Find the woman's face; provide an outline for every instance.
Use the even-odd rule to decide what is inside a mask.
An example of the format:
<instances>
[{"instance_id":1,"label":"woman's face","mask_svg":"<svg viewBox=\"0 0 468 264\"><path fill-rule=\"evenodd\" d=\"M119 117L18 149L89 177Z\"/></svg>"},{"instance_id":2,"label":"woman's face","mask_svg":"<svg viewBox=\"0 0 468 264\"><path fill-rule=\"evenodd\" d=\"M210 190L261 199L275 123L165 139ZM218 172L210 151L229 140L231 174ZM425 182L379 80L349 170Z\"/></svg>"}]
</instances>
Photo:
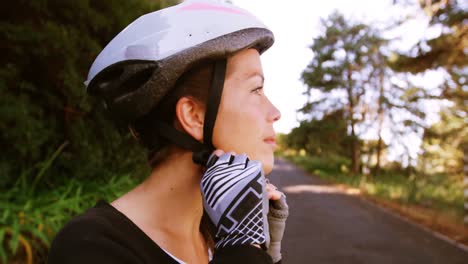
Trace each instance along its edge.
<instances>
[{"instance_id":1,"label":"woman's face","mask_svg":"<svg viewBox=\"0 0 468 264\"><path fill-rule=\"evenodd\" d=\"M224 87L216 121L213 134L213 146L226 152L232 151L238 154L246 153L251 160L257 160L262 163L265 174L269 174L273 168L274 162L274 151L276 147L273 123L280 119L280 112L269 100L263 92L263 73L259 54L257 50L253 49L247 49L237 53L228 59Z\"/></svg>"}]
</instances>

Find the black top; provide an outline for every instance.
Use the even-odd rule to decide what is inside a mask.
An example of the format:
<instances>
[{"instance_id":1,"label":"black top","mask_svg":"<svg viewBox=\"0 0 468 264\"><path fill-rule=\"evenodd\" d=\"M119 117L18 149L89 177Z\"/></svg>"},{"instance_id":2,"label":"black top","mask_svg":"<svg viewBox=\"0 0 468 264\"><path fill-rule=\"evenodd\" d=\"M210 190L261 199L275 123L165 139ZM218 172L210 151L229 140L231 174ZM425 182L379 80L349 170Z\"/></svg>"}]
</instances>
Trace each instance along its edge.
<instances>
[{"instance_id":1,"label":"black top","mask_svg":"<svg viewBox=\"0 0 468 264\"><path fill-rule=\"evenodd\" d=\"M116 264L131 263L151 263L155 264L164 263L177 264L179 263L163 250L128 218L108 203L100 200L94 207L89 209L84 213L75 217L63 227L55 237L49 252L48 264L90 264L97 263L101 264L110 263ZM241 263L245 264L256 263L272 263L271 257L263 250L249 245L228 247L216 251L210 263L215 264Z\"/></svg>"}]
</instances>

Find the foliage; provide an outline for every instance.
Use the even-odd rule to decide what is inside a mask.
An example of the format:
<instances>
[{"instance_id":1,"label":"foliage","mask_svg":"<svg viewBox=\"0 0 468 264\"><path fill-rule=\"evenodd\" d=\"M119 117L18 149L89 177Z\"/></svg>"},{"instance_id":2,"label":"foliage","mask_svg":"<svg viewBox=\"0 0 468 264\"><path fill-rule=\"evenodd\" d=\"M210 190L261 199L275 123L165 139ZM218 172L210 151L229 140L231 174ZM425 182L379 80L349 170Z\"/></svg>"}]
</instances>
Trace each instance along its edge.
<instances>
[{"instance_id":1,"label":"foliage","mask_svg":"<svg viewBox=\"0 0 468 264\"><path fill-rule=\"evenodd\" d=\"M468 45L468 25L465 23L468 18L468 12L461 0L433 0L431 1L420 1L420 6L427 16L431 26L441 26L442 30L440 35L429 40L423 39L407 54L395 54L392 65L395 69L402 71L408 71L414 73L423 72L428 69L434 69L439 67L443 67L447 69L454 68L464 67L467 63L465 47Z\"/></svg>"},{"instance_id":2,"label":"foliage","mask_svg":"<svg viewBox=\"0 0 468 264\"><path fill-rule=\"evenodd\" d=\"M462 146L468 142L468 127L466 124L466 120L453 115L451 111L445 110L441 112L441 120L425 130L422 147L423 151L419 158L420 169L424 174L437 173L446 173L456 175L463 175L463 165L464 167L463 156L464 154Z\"/></svg>"},{"instance_id":3,"label":"foliage","mask_svg":"<svg viewBox=\"0 0 468 264\"><path fill-rule=\"evenodd\" d=\"M440 28L441 34L431 39L423 39L412 49L405 53L401 52L394 55L389 66L398 71L407 71L415 73L424 72L430 69L443 69L446 73L446 80L439 89L441 94L436 98L441 100L445 99L450 101L451 105L442 110L440 121L424 131L423 153L420 158L420 167L424 173L444 171L448 173L461 174L463 161L463 148L468 145L468 138L466 126L468 111L468 92L466 88L466 77L468 73L466 53L466 48L468 44L468 25L466 21L468 17L468 11L462 1L454 0L443 1L439 0L432 1L420 1L421 9L426 13L430 26ZM419 97L431 97L423 94Z\"/></svg>"},{"instance_id":4,"label":"foliage","mask_svg":"<svg viewBox=\"0 0 468 264\"><path fill-rule=\"evenodd\" d=\"M48 177L39 183L39 188L67 182L69 178L77 178L86 179L96 177L106 178L117 173L128 173L137 162L144 162L144 151L134 144L128 133L120 133L106 115L101 104L87 95L83 84L87 72L98 53L112 37L134 19L143 14L160 8L160 3L140 0L98 1L83 0L71 1L55 1L49 0L31 1L19 0L6 2L1 11L0 36L2 51L0 75L0 127L0 143L3 153L0 159L0 189L11 187L19 175L25 175L27 181L31 181L41 170L43 161L65 142L68 144L47 171Z\"/></svg>"},{"instance_id":5,"label":"foliage","mask_svg":"<svg viewBox=\"0 0 468 264\"><path fill-rule=\"evenodd\" d=\"M344 114L342 110L337 111L326 115L320 120L302 121L298 127L292 129L292 131L285 137L284 142L286 148L303 149L308 153L315 156L341 155L345 156L349 156L350 151L349 142L350 140L346 130L346 124L342 114Z\"/></svg>"},{"instance_id":6,"label":"foliage","mask_svg":"<svg viewBox=\"0 0 468 264\"><path fill-rule=\"evenodd\" d=\"M0 145L3 154L0 158L0 263L13 257L12 261L23 262L25 256L41 255L37 259L41 260L53 236L71 216L81 212L95 203L97 199L112 200L130 189L148 173L149 168L145 165L145 151L137 145L127 131L122 131L113 124L101 103L86 95L84 84L87 72L98 53L113 37L133 20L141 15L168 5L173 5L177 1L123 0L112 1L94 0L60 1L48 0L26 1L7 1L0 10L0 37L2 52L0 74Z\"/></svg>"},{"instance_id":7,"label":"foliage","mask_svg":"<svg viewBox=\"0 0 468 264\"><path fill-rule=\"evenodd\" d=\"M346 174L349 170L351 163L349 159L345 157L336 155L330 155L325 157L321 157L315 156L309 154L307 155L293 155L295 156L286 155L286 157L306 170L316 175L319 175L325 177L333 175L341 175Z\"/></svg>"},{"instance_id":8,"label":"foliage","mask_svg":"<svg viewBox=\"0 0 468 264\"><path fill-rule=\"evenodd\" d=\"M65 184L49 190L35 191L23 174L9 190L0 193L0 234L0 258L4 263L8 259L18 258L24 261L25 255L24 249L29 247L35 264L44 261L47 254L47 250L56 232L73 216L91 207L100 199L111 201L125 193L137 184L140 179L136 178L132 175L125 175L115 176L106 180L81 181L76 179L71 179Z\"/></svg>"}]
</instances>

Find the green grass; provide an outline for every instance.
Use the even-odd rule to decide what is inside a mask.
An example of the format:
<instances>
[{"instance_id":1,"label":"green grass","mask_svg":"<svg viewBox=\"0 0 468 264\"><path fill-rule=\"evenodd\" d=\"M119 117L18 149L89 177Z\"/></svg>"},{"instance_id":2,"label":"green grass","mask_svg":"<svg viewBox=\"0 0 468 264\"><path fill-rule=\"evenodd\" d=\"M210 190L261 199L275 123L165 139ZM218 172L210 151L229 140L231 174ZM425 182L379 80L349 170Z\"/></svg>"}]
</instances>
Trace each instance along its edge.
<instances>
[{"instance_id":1,"label":"green grass","mask_svg":"<svg viewBox=\"0 0 468 264\"><path fill-rule=\"evenodd\" d=\"M64 142L48 159L35 165L34 168L38 168L37 174L31 176L32 168L23 171L11 188L0 191L0 263L44 263L54 235L74 216L93 206L100 199L111 201L127 192L141 181L141 177L126 175L119 176L105 175L88 180L77 180L71 177L61 185L52 185L47 181L48 177L61 175L51 175L48 171L52 164L68 143Z\"/></svg>"},{"instance_id":2,"label":"green grass","mask_svg":"<svg viewBox=\"0 0 468 264\"><path fill-rule=\"evenodd\" d=\"M21 258L20 263L27 263L26 259L29 254L34 256L33 264L44 260L49 246L56 232L73 216L91 207L100 199L110 201L125 193L137 184L139 180L127 175L114 177L107 181L101 180L82 182L71 180L65 185L52 188L48 190L35 190L35 185L24 185L20 178L16 185L7 191L0 194L0 263L7 263L14 258Z\"/></svg>"},{"instance_id":3,"label":"green grass","mask_svg":"<svg viewBox=\"0 0 468 264\"><path fill-rule=\"evenodd\" d=\"M328 181L345 184L360 189L369 195L397 202L402 204L406 204L422 206L433 209L441 213L449 215L461 221L464 214L463 203L464 199L463 194L463 184L462 177L452 177L442 174L429 175L425 176L419 175L412 175L408 177L400 174L382 171L382 174L376 177L372 177L361 175L352 176L347 174L349 163L345 160L341 160L338 158L324 158L310 157L306 155L282 155L286 158L299 166L308 172Z\"/></svg>"}]
</instances>

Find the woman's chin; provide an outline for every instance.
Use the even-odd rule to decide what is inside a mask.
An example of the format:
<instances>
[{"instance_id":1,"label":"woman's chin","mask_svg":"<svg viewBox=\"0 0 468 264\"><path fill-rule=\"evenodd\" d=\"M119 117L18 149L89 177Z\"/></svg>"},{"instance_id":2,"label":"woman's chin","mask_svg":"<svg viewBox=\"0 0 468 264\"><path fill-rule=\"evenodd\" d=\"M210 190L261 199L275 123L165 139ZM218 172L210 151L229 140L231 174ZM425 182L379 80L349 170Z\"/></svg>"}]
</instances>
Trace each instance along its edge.
<instances>
[{"instance_id":1,"label":"woman's chin","mask_svg":"<svg viewBox=\"0 0 468 264\"><path fill-rule=\"evenodd\" d=\"M274 157L272 154L271 157L266 158L262 159L262 163L264 174L266 175L270 174L273 169L274 165Z\"/></svg>"}]
</instances>

